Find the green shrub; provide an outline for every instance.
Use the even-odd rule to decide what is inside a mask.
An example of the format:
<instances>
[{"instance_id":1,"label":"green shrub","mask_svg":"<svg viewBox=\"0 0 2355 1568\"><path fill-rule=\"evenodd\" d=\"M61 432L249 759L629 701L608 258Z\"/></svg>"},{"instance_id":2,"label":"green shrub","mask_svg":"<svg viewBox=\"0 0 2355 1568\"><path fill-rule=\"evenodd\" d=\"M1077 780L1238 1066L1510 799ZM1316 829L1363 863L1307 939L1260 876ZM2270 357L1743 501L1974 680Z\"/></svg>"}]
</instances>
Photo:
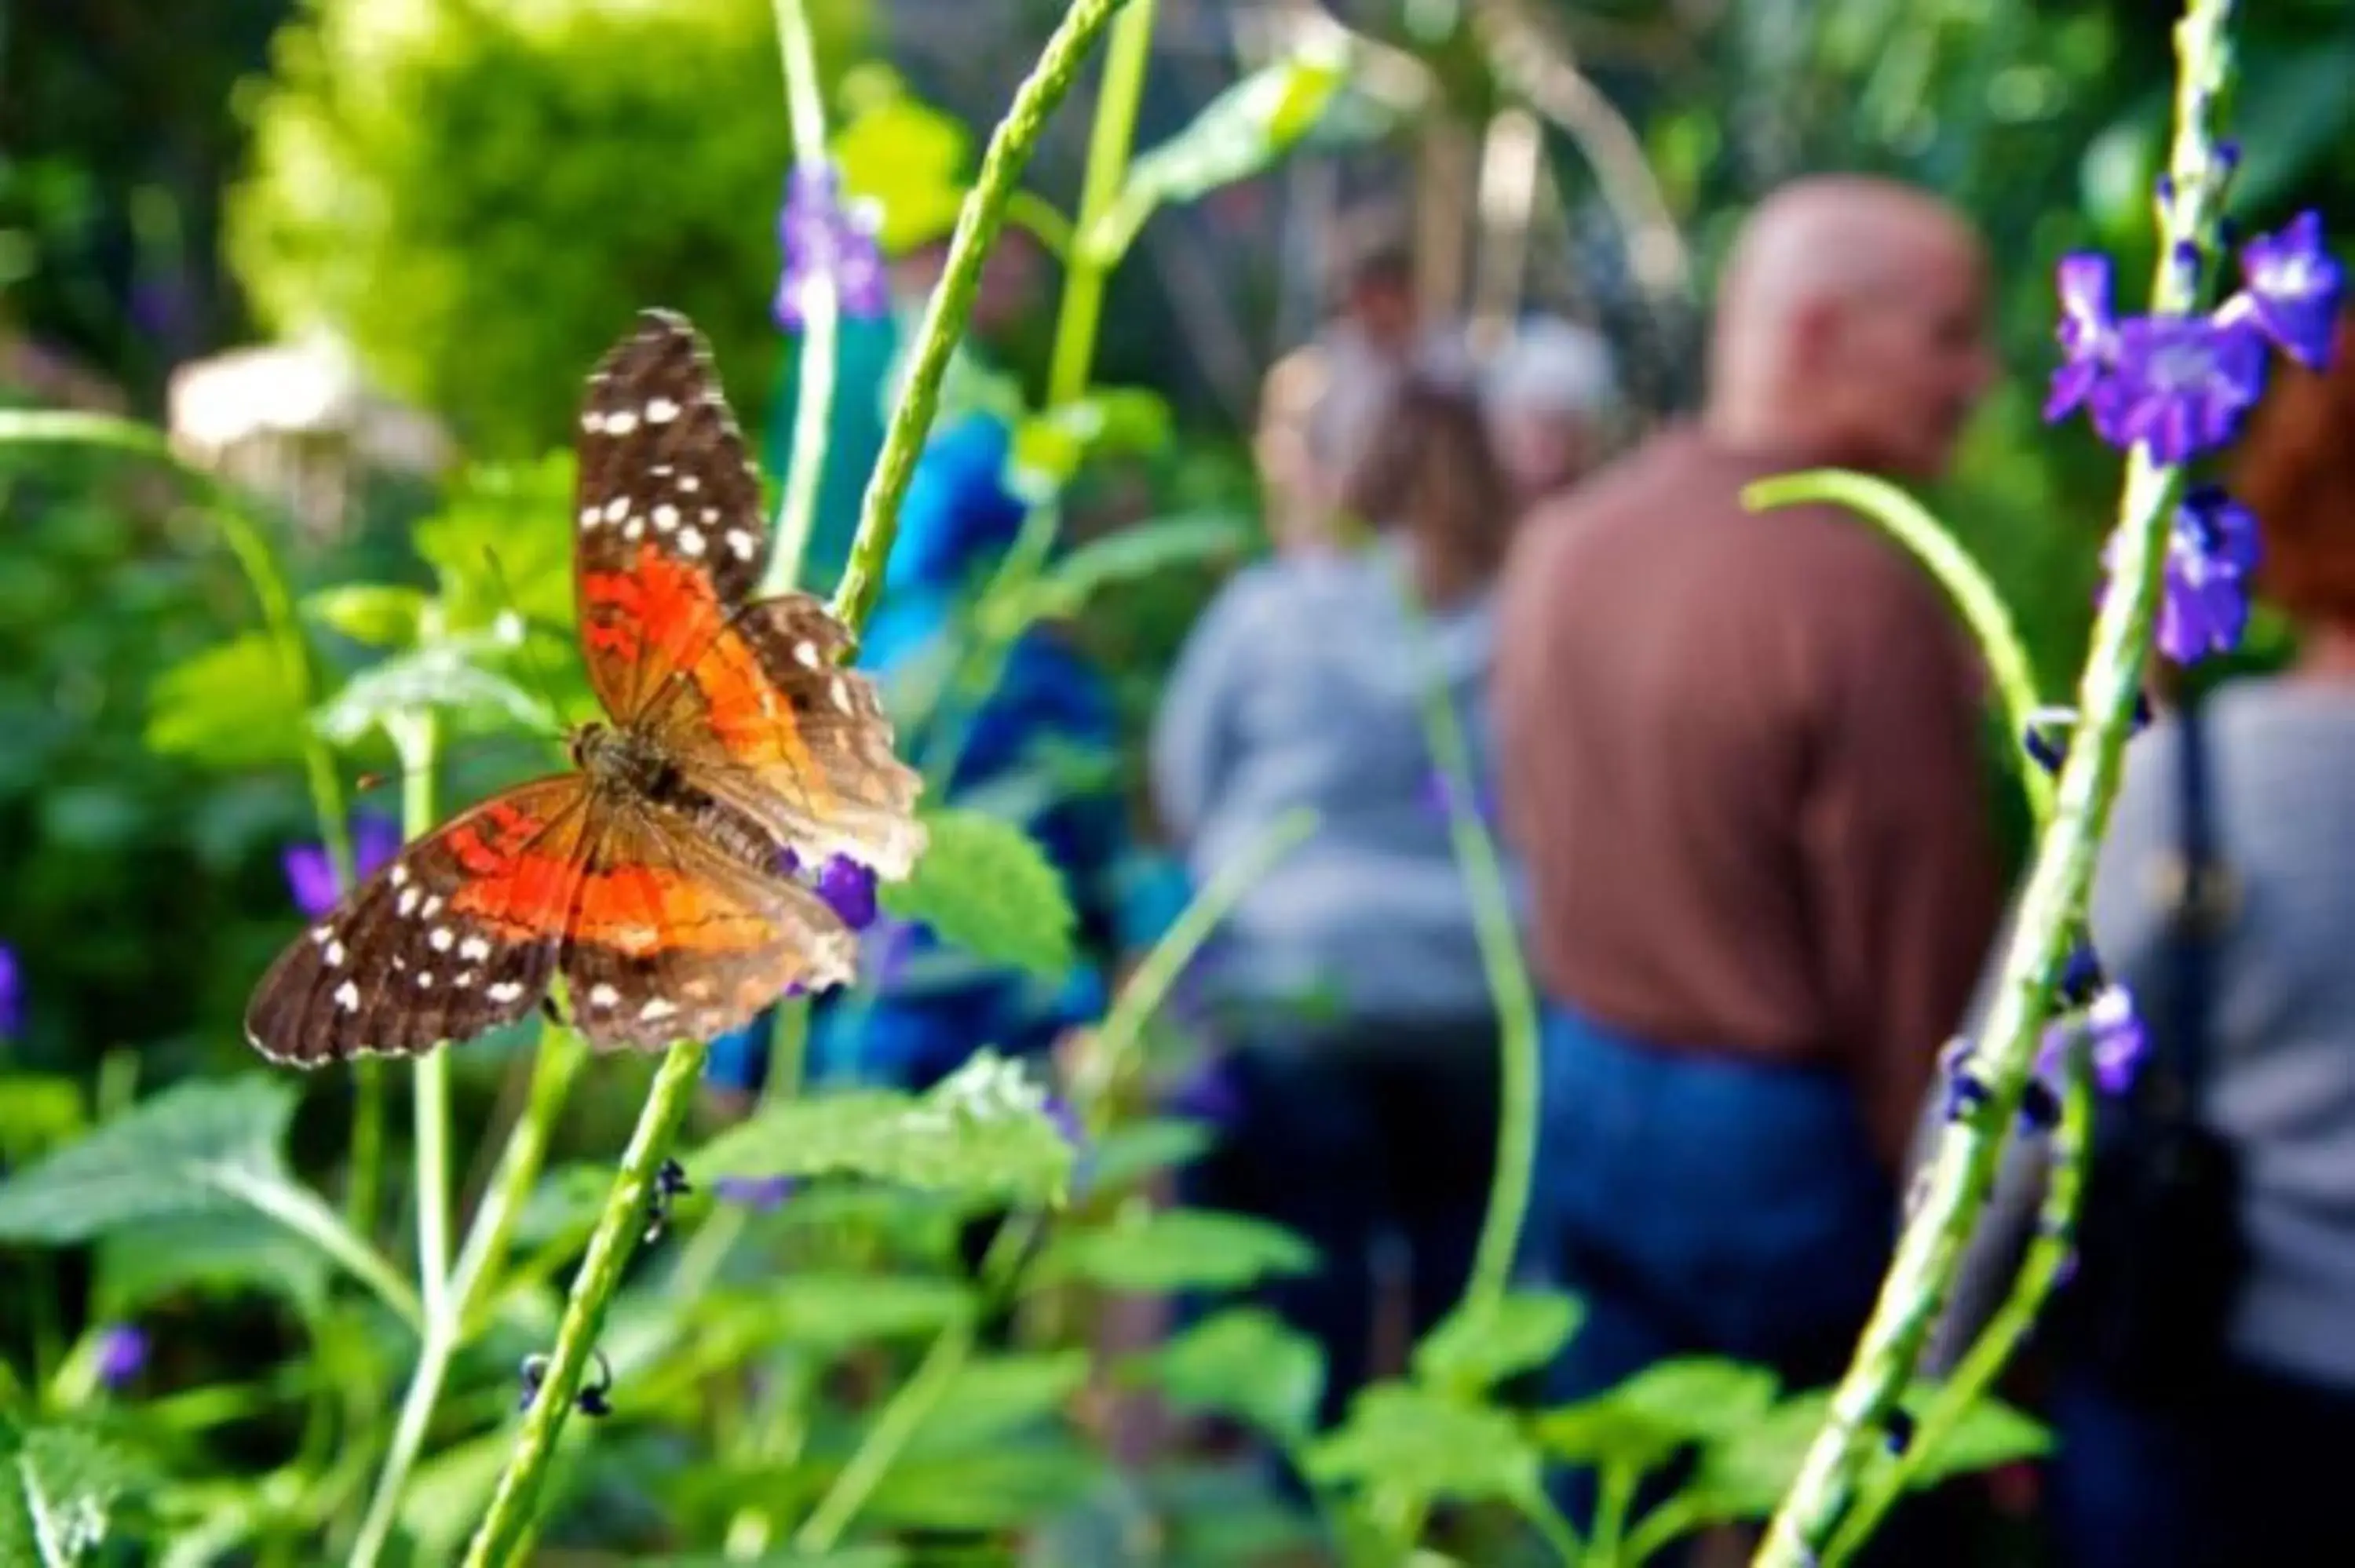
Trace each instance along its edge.
<instances>
[{"instance_id":1,"label":"green shrub","mask_svg":"<svg viewBox=\"0 0 2355 1568\"><path fill-rule=\"evenodd\" d=\"M768 386L779 347L767 306L778 261L775 215L791 154L772 18L765 0L311 0L275 41L273 74L244 101L253 140L250 171L230 196L227 239L230 260L265 323L284 333L321 324L345 334L381 386L447 418L472 450L489 456L530 456L566 438L581 374L639 307L663 302L688 312L708 332L746 404ZM815 0L822 58L841 62L862 42L865 0Z\"/></svg>"}]
</instances>

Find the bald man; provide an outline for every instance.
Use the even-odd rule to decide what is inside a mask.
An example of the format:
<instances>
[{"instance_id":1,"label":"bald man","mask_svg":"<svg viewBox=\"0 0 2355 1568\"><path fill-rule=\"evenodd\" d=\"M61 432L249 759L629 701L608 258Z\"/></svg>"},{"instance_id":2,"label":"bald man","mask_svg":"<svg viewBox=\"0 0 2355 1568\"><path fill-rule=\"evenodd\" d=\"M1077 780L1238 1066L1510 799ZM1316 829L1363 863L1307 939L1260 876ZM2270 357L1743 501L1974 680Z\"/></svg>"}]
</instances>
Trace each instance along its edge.
<instances>
[{"instance_id":1,"label":"bald man","mask_svg":"<svg viewBox=\"0 0 2355 1568\"><path fill-rule=\"evenodd\" d=\"M1738 497L1753 479L1830 463L1917 482L1938 476L1992 371L1982 332L1986 265L1977 239L1938 203L1902 186L1844 177L1797 183L1760 205L1739 237L1721 287L1705 408L1535 515L1519 535L1501 591L1496 679L1502 805L1532 880L1534 970L1547 1000L1547 1103L1533 1249L1590 1307L1552 1392L1576 1398L1668 1354L1723 1353L1771 1365L1802 1386L1835 1376L1870 1307L1892 1235L1894 1172L1942 1043L1959 1020L1998 916L1999 875L1978 740L1980 672L1934 584L1867 521L1827 505L1752 514Z\"/></svg>"}]
</instances>

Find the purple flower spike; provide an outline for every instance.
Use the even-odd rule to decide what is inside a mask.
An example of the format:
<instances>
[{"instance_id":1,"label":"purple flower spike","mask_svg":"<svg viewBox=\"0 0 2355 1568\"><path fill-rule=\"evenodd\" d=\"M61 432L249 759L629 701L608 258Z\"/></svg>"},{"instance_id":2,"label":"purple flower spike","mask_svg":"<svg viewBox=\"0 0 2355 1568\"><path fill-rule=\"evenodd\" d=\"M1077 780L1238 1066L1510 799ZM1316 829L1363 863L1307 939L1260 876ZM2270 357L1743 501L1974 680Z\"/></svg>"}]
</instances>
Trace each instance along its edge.
<instances>
[{"instance_id":1,"label":"purple flower spike","mask_svg":"<svg viewBox=\"0 0 2355 1568\"><path fill-rule=\"evenodd\" d=\"M2200 318L2142 315L2118 323L2113 369L2089 397L2096 427L2105 440L2122 450L2145 445L2155 461L2173 466L2229 442L2261 391L2265 363L2263 338L2246 323Z\"/></svg>"},{"instance_id":2,"label":"purple flower spike","mask_svg":"<svg viewBox=\"0 0 2355 1568\"><path fill-rule=\"evenodd\" d=\"M828 860L816 877L815 890L853 931L863 931L875 923L878 914L876 873L872 869L847 856L836 855Z\"/></svg>"},{"instance_id":3,"label":"purple flower spike","mask_svg":"<svg viewBox=\"0 0 2355 1568\"><path fill-rule=\"evenodd\" d=\"M293 903L308 919L325 918L340 901L332 860L323 843L293 844L283 853L282 864ZM372 816L355 817L351 826L351 845L356 882L365 880L397 854L402 841L398 826L387 820Z\"/></svg>"},{"instance_id":4,"label":"purple flower spike","mask_svg":"<svg viewBox=\"0 0 2355 1568\"><path fill-rule=\"evenodd\" d=\"M2232 315L2243 311L2255 327L2290 357L2311 369L2321 369L2329 360L2345 280L2343 270L2323 246L2320 214L2308 209L2276 235L2254 238L2239 253L2244 291L2223 313Z\"/></svg>"},{"instance_id":5,"label":"purple flower spike","mask_svg":"<svg viewBox=\"0 0 2355 1568\"><path fill-rule=\"evenodd\" d=\"M2111 313L2111 265L2107 257L2095 253L2075 253L2063 257L2057 269L2057 287L2062 313L2055 334L2063 350L2063 360L2053 375L2042 418L2049 422L2059 420L2087 401L2098 389L2115 352L2116 326Z\"/></svg>"},{"instance_id":6,"label":"purple flower spike","mask_svg":"<svg viewBox=\"0 0 2355 1568\"><path fill-rule=\"evenodd\" d=\"M2096 1082L2102 1092L2115 1097L2129 1087L2148 1047L2147 1031L2136 1012L2133 996L2126 987L2113 983L2096 997L2087 1012L2093 1067Z\"/></svg>"},{"instance_id":7,"label":"purple flower spike","mask_svg":"<svg viewBox=\"0 0 2355 1568\"><path fill-rule=\"evenodd\" d=\"M145 1333L133 1324L116 1323L101 1330L95 1347L95 1373L101 1384L110 1390L120 1391L135 1380L145 1366L150 1350Z\"/></svg>"},{"instance_id":8,"label":"purple flower spike","mask_svg":"<svg viewBox=\"0 0 2355 1568\"><path fill-rule=\"evenodd\" d=\"M22 980L18 961L14 951L4 944L0 944L0 1040L14 1038L21 1032L23 1006Z\"/></svg>"},{"instance_id":9,"label":"purple flower spike","mask_svg":"<svg viewBox=\"0 0 2355 1568\"><path fill-rule=\"evenodd\" d=\"M727 1177L717 1179L711 1186L716 1197L763 1211L777 1209L789 1198L797 1186L796 1179L786 1174L770 1177Z\"/></svg>"},{"instance_id":10,"label":"purple flower spike","mask_svg":"<svg viewBox=\"0 0 2355 1568\"><path fill-rule=\"evenodd\" d=\"M831 279L841 313L853 318L876 319L890 313L889 281L872 222L847 208L840 198L837 172L827 165L798 165L792 171L779 224L783 261L774 310L780 325L788 332L800 332L805 324L811 291L822 281Z\"/></svg>"}]
</instances>

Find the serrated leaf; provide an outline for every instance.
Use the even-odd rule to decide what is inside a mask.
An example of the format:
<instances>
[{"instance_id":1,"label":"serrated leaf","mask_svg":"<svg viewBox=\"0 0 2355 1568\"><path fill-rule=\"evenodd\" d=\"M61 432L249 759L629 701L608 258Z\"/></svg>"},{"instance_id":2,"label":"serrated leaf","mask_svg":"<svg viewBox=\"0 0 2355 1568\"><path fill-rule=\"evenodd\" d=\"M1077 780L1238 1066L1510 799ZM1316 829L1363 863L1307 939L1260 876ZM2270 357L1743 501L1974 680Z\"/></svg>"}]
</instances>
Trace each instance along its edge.
<instances>
[{"instance_id":1,"label":"serrated leaf","mask_svg":"<svg viewBox=\"0 0 2355 1568\"><path fill-rule=\"evenodd\" d=\"M303 751L304 716L275 642L257 630L199 652L157 675L150 687L146 742L152 750L218 768L254 768L295 759Z\"/></svg>"},{"instance_id":2,"label":"serrated leaf","mask_svg":"<svg viewBox=\"0 0 2355 1568\"><path fill-rule=\"evenodd\" d=\"M1083 1497L1103 1475L1104 1461L1074 1442L1060 1439L998 1446L930 1457L908 1455L891 1466L870 1497L861 1517L888 1528L947 1531L990 1531L1027 1526L1060 1511Z\"/></svg>"},{"instance_id":3,"label":"serrated leaf","mask_svg":"<svg viewBox=\"0 0 2355 1568\"><path fill-rule=\"evenodd\" d=\"M1173 426L1169 407L1158 395L1140 388L1101 388L1019 419L1014 430L1003 476L1010 493L1034 507L1054 500L1091 457L1146 454L1161 450L1170 440Z\"/></svg>"},{"instance_id":4,"label":"serrated leaf","mask_svg":"<svg viewBox=\"0 0 2355 1568\"><path fill-rule=\"evenodd\" d=\"M444 507L416 524L411 538L416 551L436 572L441 625L448 632L479 631L496 626L504 616L544 626L570 626L573 618L571 493L575 471L572 452L559 450L537 463L473 465L462 472Z\"/></svg>"},{"instance_id":5,"label":"serrated leaf","mask_svg":"<svg viewBox=\"0 0 2355 1568\"><path fill-rule=\"evenodd\" d=\"M723 1133L686 1161L695 1181L704 1186L721 1177L810 1176L845 1171L918 1187L1022 1202L1060 1198L1067 1190L1075 1153L1045 1108L1043 1093L1016 1065L985 1051L920 1097L891 1090L862 1090L791 1100L771 1107Z\"/></svg>"},{"instance_id":6,"label":"serrated leaf","mask_svg":"<svg viewBox=\"0 0 2355 1568\"><path fill-rule=\"evenodd\" d=\"M1352 53L1345 37L1318 37L1221 91L1179 133L1135 158L1121 193L1095 229L1082 238L1086 252L1102 262L1124 254L1149 217L1161 205L1189 201L1266 170L1313 129L1347 79Z\"/></svg>"},{"instance_id":7,"label":"serrated leaf","mask_svg":"<svg viewBox=\"0 0 2355 1568\"><path fill-rule=\"evenodd\" d=\"M1422 1499L1452 1499L1465 1501L1528 1499L1539 1494L1541 1470L1539 1455L1508 1416L1492 1408L1462 1403L1413 1386L1391 1383L1369 1387L1357 1399L1342 1426L1309 1449L1305 1465L1310 1478L1320 1483L1388 1487Z\"/></svg>"},{"instance_id":8,"label":"serrated leaf","mask_svg":"<svg viewBox=\"0 0 2355 1568\"><path fill-rule=\"evenodd\" d=\"M1316 1265L1315 1250L1287 1230L1249 1216L1195 1209L1156 1210L1134 1203L1108 1226L1070 1231L1055 1238L1035 1266L1031 1278L1040 1285L1078 1279L1116 1292L1134 1294L1242 1288L1272 1275L1305 1273Z\"/></svg>"},{"instance_id":9,"label":"serrated leaf","mask_svg":"<svg viewBox=\"0 0 2355 1568\"><path fill-rule=\"evenodd\" d=\"M1132 1361L1124 1374L1126 1381L1149 1383L1175 1405L1184 1409L1224 1412L1239 1415L1280 1439L1304 1437L1315 1417L1326 1374L1322 1352L1316 1343L1261 1308L1238 1308L1218 1313L1180 1334L1153 1352Z\"/></svg>"},{"instance_id":10,"label":"serrated leaf","mask_svg":"<svg viewBox=\"0 0 2355 1568\"><path fill-rule=\"evenodd\" d=\"M124 1319L156 1302L186 1291L278 1296L304 1312L314 1312L325 1305L330 1272L326 1257L281 1225L250 1211L240 1210L135 1223L112 1229L99 1243L96 1295L104 1317Z\"/></svg>"},{"instance_id":11,"label":"serrated leaf","mask_svg":"<svg viewBox=\"0 0 2355 1568\"><path fill-rule=\"evenodd\" d=\"M1106 1131L1091 1148L1089 1190L1101 1198L1170 1168L1190 1163L1212 1145L1217 1135L1199 1121L1173 1117L1150 1118L1123 1123Z\"/></svg>"},{"instance_id":12,"label":"serrated leaf","mask_svg":"<svg viewBox=\"0 0 2355 1568\"><path fill-rule=\"evenodd\" d=\"M141 1469L123 1449L95 1434L74 1426L46 1426L14 1432L0 1431L0 1563L14 1568L73 1568L105 1541L114 1506L123 1494L145 1482Z\"/></svg>"},{"instance_id":13,"label":"serrated leaf","mask_svg":"<svg viewBox=\"0 0 2355 1568\"><path fill-rule=\"evenodd\" d=\"M1416 1376L1424 1382L1465 1393L1480 1393L1518 1374L1544 1365L1577 1330L1584 1312L1575 1298L1559 1292L1531 1290L1512 1292L1500 1298L1474 1298L1449 1314L1416 1347L1412 1360Z\"/></svg>"},{"instance_id":14,"label":"serrated leaf","mask_svg":"<svg viewBox=\"0 0 2355 1568\"><path fill-rule=\"evenodd\" d=\"M407 646L416 641L429 601L424 592L403 585L354 584L328 588L310 595L303 606L307 615L351 640L369 647L386 649Z\"/></svg>"},{"instance_id":15,"label":"serrated leaf","mask_svg":"<svg viewBox=\"0 0 2355 1568\"><path fill-rule=\"evenodd\" d=\"M245 1212L224 1176L285 1183L279 1150L296 1100L292 1086L253 1075L224 1083L187 1083L170 1089L0 1183L0 1239L55 1244L82 1242L120 1225Z\"/></svg>"},{"instance_id":16,"label":"serrated leaf","mask_svg":"<svg viewBox=\"0 0 2355 1568\"><path fill-rule=\"evenodd\" d=\"M1170 570L1203 562L1238 557L1251 546L1251 530L1240 516L1216 513L1190 513L1162 518L1094 539L1071 551L1018 598L1007 603L986 605L982 612L992 630L1007 636L1037 620L1077 616L1101 590L1126 582L1147 580Z\"/></svg>"},{"instance_id":17,"label":"serrated leaf","mask_svg":"<svg viewBox=\"0 0 2355 1568\"><path fill-rule=\"evenodd\" d=\"M1758 1422L1774 1406L1777 1380L1770 1371L1715 1358L1675 1358L1648 1366L1619 1385L1590 1399L1537 1416L1531 1429L1540 1445L1555 1457L1582 1464L1623 1463L1640 1470L1653 1467L1687 1444L1719 1441Z\"/></svg>"},{"instance_id":18,"label":"serrated leaf","mask_svg":"<svg viewBox=\"0 0 2355 1568\"><path fill-rule=\"evenodd\" d=\"M1059 873L1035 842L1010 822L969 810L949 808L924 813L930 842L907 880L882 885L879 903L891 916L926 924L940 939L986 959L1052 978L1063 974L1074 960L1076 917Z\"/></svg>"},{"instance_id":19,"label":"serrated leaf","mask_svg":"<svg viewBox=\"0 0 2355 1568\"><path fill-rule=\"evenodd\" d=\"M1002 1355L967 1362L957 1373L904 1452L911 1456L943 1455L999 1443L1018 1437L1025 1429L1055 1423L1089 1381L1092 1357L1084 1349L1060 1351Z\"/></svg>"},{"instance_id":20,"label":"serrated leaf","mask_svg":"<svg viewBox=\"0 0 2355 1568\"><path fill-rule=\"evenodd\" d=\"M479 732L509 726L548 735L561 727L558 717L546 705L485 662L495 651L514 646L522 634L521 622L511 622L508 630L471 634L397 653L352 677L320 710L314 721L320 733L337 745L352 745L379 727L391 734L404 720L430 711L444 715L454 730Z\"/></svg>"}]
</instances>

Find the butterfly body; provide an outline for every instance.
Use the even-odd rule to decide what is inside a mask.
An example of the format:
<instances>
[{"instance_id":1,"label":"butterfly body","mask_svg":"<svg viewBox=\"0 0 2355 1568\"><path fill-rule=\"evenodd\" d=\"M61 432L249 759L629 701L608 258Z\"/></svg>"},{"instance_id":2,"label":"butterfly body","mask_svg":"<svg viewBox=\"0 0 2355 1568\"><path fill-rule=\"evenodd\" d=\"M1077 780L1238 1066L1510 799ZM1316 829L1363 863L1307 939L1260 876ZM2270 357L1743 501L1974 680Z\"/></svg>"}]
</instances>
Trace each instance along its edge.
<instances>
[{"instance_id":1,"label":"butterfly body","mask_svg":"<svg viewBox=\"0 0 2355 1568\"><path fill-rule=\"evenodd\" d=\"M308 1066L361 1053L414 1054L526 1016L561 978L575 1022L594 1046L650 1048L738 1028L784 991L842 984L855 973L856 936L804 877L833 857L851 857L885 878L904 875L924 843L912 812L919 779L891 754L891 730L868 681L841 666L851 635L810 595L751 598L767 541L758 483L699 336L681 316L650 311L591 376L576 499L576 605L590 681L611 721L581 725L569 736L572 770L509 789L419 840L284 952L258 987L247 1016L248 1037L267 1056Z\"/></svg>"}]
</instances>

